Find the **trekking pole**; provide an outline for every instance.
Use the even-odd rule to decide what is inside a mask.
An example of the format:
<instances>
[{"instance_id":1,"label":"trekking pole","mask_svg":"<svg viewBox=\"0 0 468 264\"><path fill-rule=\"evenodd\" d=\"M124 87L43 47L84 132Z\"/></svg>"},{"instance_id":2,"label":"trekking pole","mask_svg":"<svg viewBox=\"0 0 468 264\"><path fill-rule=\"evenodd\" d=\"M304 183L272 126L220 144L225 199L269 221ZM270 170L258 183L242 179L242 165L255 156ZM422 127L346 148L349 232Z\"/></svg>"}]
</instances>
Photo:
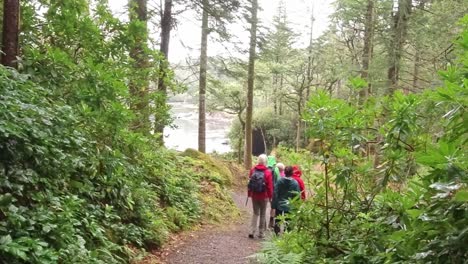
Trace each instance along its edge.
<instances>
[{"instance_id":1,"label":"trekking pole","mask_svg":"<svg viewBox=\"0 0 468 264\"><path fill-rule=\"evenodd\" d=\"M249 196L247 196L245 204L246 207L248 203Z\"/></svg>"}]
</instances>

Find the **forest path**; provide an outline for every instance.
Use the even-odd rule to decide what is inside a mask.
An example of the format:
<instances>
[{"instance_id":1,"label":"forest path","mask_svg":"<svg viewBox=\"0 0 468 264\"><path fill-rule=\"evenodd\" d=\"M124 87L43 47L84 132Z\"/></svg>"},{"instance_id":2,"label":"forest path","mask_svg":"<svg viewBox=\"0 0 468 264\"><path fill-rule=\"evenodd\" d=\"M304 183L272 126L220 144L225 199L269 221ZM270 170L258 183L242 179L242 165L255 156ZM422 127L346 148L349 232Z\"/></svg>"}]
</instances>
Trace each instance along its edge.
<instances>
[{"instance_id":1,"label":"forest path","mask_svg":"<svg viewBox=\"0 0 468 264\"><path fill-rule=\"evenodd\" d=\"M240 264L253 263L252 258L247 258L261 249L261 240L256 238L252 239L248 239L248 229L252 211L252 205L250 199L247 208L245 205L246 191L232 191L232 196L241 213L241 217L237 220L230 222L226 222L222 225L216 226L204 226L199 230L187 234L175 245L170 245L168 250L164 252L159 260L161 263L174 264L185 264L189 263L198 264Z\"/></svg>"}]
</instances>

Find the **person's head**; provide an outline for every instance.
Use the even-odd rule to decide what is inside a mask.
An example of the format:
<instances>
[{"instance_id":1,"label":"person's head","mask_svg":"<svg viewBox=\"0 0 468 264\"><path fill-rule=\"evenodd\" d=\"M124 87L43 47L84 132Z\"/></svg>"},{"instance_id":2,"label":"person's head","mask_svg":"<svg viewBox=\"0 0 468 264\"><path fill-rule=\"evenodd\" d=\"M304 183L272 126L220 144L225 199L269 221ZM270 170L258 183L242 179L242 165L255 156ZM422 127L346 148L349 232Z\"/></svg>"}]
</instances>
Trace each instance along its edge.
<instances>
[{"instance_id":1,"label":"person's head","mask_svg":"<svg viewBox=\"0 0 468 264\"><path fill-rule=\"evenodd\" d=\"M280 171L284 171L285 169L285 165L282 163L277 163L276 165Z\"/></svg>"},{"instance_id":2,"label":"person's head","mask_svg":"<svg viewBox=\"0 0 468 264\"><path fill-rule=\"evenodd\" d=\"M286 166L284 170L286 178L287 177L291 177L293 174L294 170L292 166Z\"/></svg>"},{"instance_id":3,"label":"person's head","mask_svg":"<svg viewBox=\"0 0 468 264\"><path fill-rule=\"evenodd\" d=\"M266 165L267 159L267 155L263 154L259 155L258 158L257 163L260 165Z\"/></svg>"},{"instance_id":4,"label":"person's head","mask_svg":"<svg viewBox=\"0 0 468 264\"><path fill-rule=\"evenodd\" d=\"M301 177L302 173L301 169L300 169L299 165L294 165L292 166L293 170L293 175L296 177Z\"/></svg>"},{"instance_id":5,"label":"person's head","mask_svg":"<svg viewBox=\"0 0 468 264\"><path fill-rule=\"evenodd\" d=\"M276 159L274 155L271 155L267 157L267 165L270 167L274 167L276 164Z\"/></svg>"}]
</instances>

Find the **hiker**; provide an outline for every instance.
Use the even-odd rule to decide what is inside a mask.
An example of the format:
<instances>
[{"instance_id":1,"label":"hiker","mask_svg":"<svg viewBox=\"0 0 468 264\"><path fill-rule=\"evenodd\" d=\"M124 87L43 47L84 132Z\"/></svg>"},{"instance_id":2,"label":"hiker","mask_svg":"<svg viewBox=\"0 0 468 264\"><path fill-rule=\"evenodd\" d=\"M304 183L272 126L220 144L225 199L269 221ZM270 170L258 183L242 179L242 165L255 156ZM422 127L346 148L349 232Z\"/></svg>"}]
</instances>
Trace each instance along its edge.
<instances>
[{"instance_id":1,"label":"hiker","mask_svg":"<svg viewBox=\"0 0 468 264\"><path fill-rule=\"evenodd\" d=\"M285 177L280 178L276 184L273 198L272 205L275 210L276 214L274 228L275 234L278 235L280 231L279 217L289 213L291 208L290 207L290 202L289 200L297 196L300 192L300 188L298 182L292 178L293 174L293 167L288 165L285 169ZM285 224L285 231L287 228Z\"/></svg>"},{"instance_id":2,"label":"hiker","mask_svg":"<svg viewBox=\"0 0 468 264\"><path fill-rule=\"evenodd\" d=\"M257 165L253 167L250 171L249 177L248 192L248 197L252 198L253 212L253 216L252 216L250 232L248 236L249 238L253 238L257 230L257 223L258 225L258 238L264 238L264 233L266 229L266 210L269 201L271 203L273 192L273 188L272 175L266 166L267 162L267 156L264 154L259 155ZM260 217L259 224L258 221L259 215Z\"/></svg>"},{"instance_id":3,"label":"hiker","mask_svg":"<svg viewBox=\"0 0 468 264\"><path fill-rule=\"evenodd\" d=\"M277 163L276 166L278 168L280 177L285 177L285 165L282 163Z\"/></svg>"},{"instance_id":4,"label":"hiker","mask_svg":"<svg viewBox=\"0 0 468 264\"><path fill-rule=\"evenodd\" d=\"M273 187L279 179L280 177L280 173L279 168L275 165L277 165L275 156L271 155L269 157L268 155L267 166L271 173L272 171L273 181Z\"/></svg>"},{"instance_id":5,"label":"hiker","mask_svg":"<svg viewBox=\"0 0 468 264\"><path fill-rule=\"evenodd\" d=\"M293 168L293 174L292 178L296 180L298 183L300 188L301 194L301 199L304 200L306 199L306 196L305 185L301 177L302 173L302 172L300 169L299 165L294 165Z\"/></svg>"},{"instance_id":6,"label":"hiker","mask_svg":"<svg viewBox=\"0 0 468 264\"><path fill-rule=\"evenodd\" d=\"M274 192L274 188L277 182L281 176L280 175L279 169L276 165L276 159L274 155L269 155L267 161L267 166L271 173L272 173L273 179L273 194ZM273 207L271 205L270 214L270 215L268 227L271 228L273 228L274 219L275 211Z\"/></svg>"}]
</instances>

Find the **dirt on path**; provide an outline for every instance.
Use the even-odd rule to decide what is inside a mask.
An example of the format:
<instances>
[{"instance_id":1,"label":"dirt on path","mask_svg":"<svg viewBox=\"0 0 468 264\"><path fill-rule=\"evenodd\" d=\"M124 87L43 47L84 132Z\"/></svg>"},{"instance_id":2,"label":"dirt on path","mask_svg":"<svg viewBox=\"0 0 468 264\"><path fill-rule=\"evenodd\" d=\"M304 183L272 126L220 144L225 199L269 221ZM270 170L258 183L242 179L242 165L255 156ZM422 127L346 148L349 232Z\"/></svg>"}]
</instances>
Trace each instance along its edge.
<instances>
[{"instance_id":1,"label":"dirt on path","mask_svg":"<svg viewBox=\"0 0 468 264\"><path fill-rule=\"evenodd\" d=\"M185 236L179 244L175 245L158 260L162 263L173 264L239 264L254 263L252 258L248 258L261 248L261 239L248 239L248 228L251 215L251 203L250 199L247 207L245 206L246 192L235 191L232 195L234 200L241 212L242 216L239 220L220 226L206 226Z\"/></svg>"}]
</instances>

